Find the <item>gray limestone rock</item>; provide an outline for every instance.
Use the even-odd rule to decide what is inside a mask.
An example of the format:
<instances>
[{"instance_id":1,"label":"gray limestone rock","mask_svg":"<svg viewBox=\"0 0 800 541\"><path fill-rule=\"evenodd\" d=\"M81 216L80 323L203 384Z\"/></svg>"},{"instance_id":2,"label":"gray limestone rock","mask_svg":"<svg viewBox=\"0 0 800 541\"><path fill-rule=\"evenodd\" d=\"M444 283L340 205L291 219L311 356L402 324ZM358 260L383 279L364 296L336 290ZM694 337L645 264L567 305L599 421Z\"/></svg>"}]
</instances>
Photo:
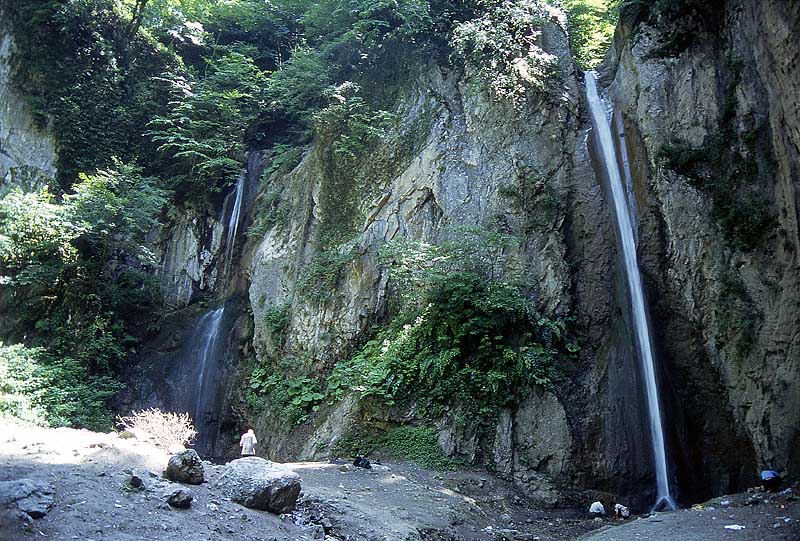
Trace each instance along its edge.
<instances>
[{"instance_id":1,"label":"gray limestone rock","mask_svg":"<svg viewBox=\"0 0 800 541\"><path fill-rule=\"evenodd\" d=\"M223 493L233 501L250 508L264 510L279 514L290 512L294 510L301 488L299 475L285 466L257 457L245 457L233 461L225 465L216 483Z\"/></svg>"}]
</instances>

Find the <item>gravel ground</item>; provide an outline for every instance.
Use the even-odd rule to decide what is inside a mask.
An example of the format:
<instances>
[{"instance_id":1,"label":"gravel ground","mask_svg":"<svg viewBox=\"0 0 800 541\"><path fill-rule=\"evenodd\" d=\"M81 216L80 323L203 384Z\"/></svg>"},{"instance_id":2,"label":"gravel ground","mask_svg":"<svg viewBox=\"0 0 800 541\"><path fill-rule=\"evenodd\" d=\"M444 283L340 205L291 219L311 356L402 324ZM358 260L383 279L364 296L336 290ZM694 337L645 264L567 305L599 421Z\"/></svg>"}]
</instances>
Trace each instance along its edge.
<instances>
[{"instance_id":1,"label":"gravel ground","mask_svg":"<svg viewBox=\"0 0 800 541\"><path fill-rule=\"evenodd\" d=\"M755 492L719 498L696 508L625 521L588 520L581 509L536 510L513 486L481 470L448 472L434 471L406 463L387 463L366 471L344 463L293 463L287 465L301 475L303 488L296 512L281 516L245 508L224 498L213 485L222 467L206 463L206 484L188 487L194 498L190 509L180 510L167 506L155 484L170 456L148 442L81 430L35 428L0 419L0 481L26 478L49 483L54 489L54 504L46 516L26 524L0 516L0 541L21 541L39 539L94 541L174 540L189 541L278 541L322 539L326 541L534 541L582 539L597 541L666 540L711 540L800 539L800 506L792 493L775 495ZM128 484L132 471L149 472L142 475L150 489L132 490ZM745 526L734 531L724 526Z\"/></svg>"},{"instance_id":2,"label":"gravel ground","mask_svg":"<svg viewBox=\"0 0 800 541\"><path fill-rule=\"evenodd\" d=\"M24 527L18 522L1 524L0 540L50 539L92 541L170 540L194 541L219 540L289 540L324 539L328 541L485 540L504 539L515 541L572 539L601 525L581 517L578 511L563 510L547 511L533 509L511 485L481 471L438 472L403 463L392 463L365 470L347 464L295 463L288 465L302 476L303 492L296 512L284 517L249 509L227 500L213 487L222 467L206 463L206 484L188 487L194 498L190 509L177 510L164 503L158 490L131 490L128 486L131 471L136 470L161 474L169 456L147 442L81 430L26 427L0 420L0 481L26 478L49 482L55 490L55 504L48 514ZM147 487L149 475L143 475Z\"/></svg>"},{"instance_id":3,"label":"gravel ground","mask_svg":"<svg viewBox=\"0 0 800 541\"><path fill-rule=\"evenodd\" d=\"M581 538L588 541L680 540L685 541L726 540L780 540L795 541L800 540L800 503L797 499L799 486L795 485L788 494L773 494L757 491L720 497L692 508L670 513L660 513L616 527L607 527Z\"/></svg>"}]
</instances>

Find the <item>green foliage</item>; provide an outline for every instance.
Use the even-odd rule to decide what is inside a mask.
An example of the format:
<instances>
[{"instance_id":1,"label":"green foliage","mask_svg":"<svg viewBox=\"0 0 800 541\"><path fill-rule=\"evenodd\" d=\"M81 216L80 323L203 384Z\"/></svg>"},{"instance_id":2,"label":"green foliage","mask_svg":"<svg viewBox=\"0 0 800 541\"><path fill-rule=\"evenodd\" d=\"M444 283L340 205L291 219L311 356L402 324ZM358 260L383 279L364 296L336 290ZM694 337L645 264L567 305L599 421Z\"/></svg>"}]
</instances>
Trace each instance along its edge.
<instances>
[{"instance_id":1,"label":"green foliage","mask_svg":"<svg viewBox=\"0 0 800 541\"><path fill-rule=\"evenodd\" d=\"M2 273L2 285L7 286L33 286L46 287L59 285L58 278L63 268L74 265L78 256L78 250L73 243L81 233L81 229L70 220L69 209L54 203L52 195L46 190L30 193L13 190L0 200L0 269Z\"/></svg>"},{"instance_id":2,"label":"green foliage","mask_svg":"<svg viewBox=\"0 0 800 541\"><path fill-rule=\"evenodd\" d=\"M492 96L498 99L509 100L516 106L520 106L526 102L530 90L542 92L547 89L548 83L557 72L557 59L539 46L543 19L547 16L544 6L539 1L519 2L511 0L500 0L486 3L482 17L456 24L453 34L452 45L456 53L473 69L488 88Z\"/></svg>"},{"instance_id":3,"label":"green foliage","mask_svg":"<svg viewBox=\"0 0 800 541\"><path fill-rule=\"evenodd\" d=\"M369 455L375 453L386 453L392 457L412 461L428 468L443 470L454 470L464 465L446 456L438 447L436 432L432 427L403 425L391 429L384 433L373 434L357 432L349 434L338 440L333 452L337 455L344 456Z\"/></svg>"},{"instance_id":4,"label":"green foliage","mask_svg":"<svg viewBox=\"0 0 800 541\"><path fill-rule=\"evenodd\" d=\"M382 186L393 170L382 167L383 163L375 158L380 152L379 147L392 147L388 140L389 129L396 124L396 117L388 111L372 109L358 94L360 90L359 85L346 81L328 92L329 105L314 116L315 131L320 147L320 158L323 164L325 179L321 184L319 200L322 244L327 247L340 243L353 234L361 218L360 205L364 197L371 189ZM399 160L393 166L401 165L403 161Z\"/></svg>"},{"instance_id":5,"label":"green foliage","mask_svg":"<svg viewBox=\"0 0 800 541\"><path fill-rule=\"evenodd\" d=\"M264 408L269 407L288 422L299 425L303 423L313 411L317 410L319 404L326 396L320 392L320 384L307 376L288 377L283 373L274 371L274 368L268 365L257 365L253 370L249 378L249 391L246 399L251 407Z\"/></svg>"},{"instance_id":6,"label":"green foliage","mask_svg":"<svg viewBox=\"0 0 800 541\"><path fill-rule=\"evenodd\" d=\"M364 155L370 148L383 140L389 128L396 124L397 119L392 113L382 110L372 110L358 94L360 88L354 83L347 82L330 89L327 94L330 104L314 116L316 134L324 142L331 147L335 160L346 167Z\"/></svg>"},{"instance_id":7,"label":"green foliage","mask_svg":"<svg viewBox=\"0 0 800 541\"><path fill-rule=\"evenodd\" d=\"M108 430L111 425L111 415L104 402L119 390L122 386L109 375L92 373L78 360L68 357L57 357L49 354L42 348L26 348L22 345L0 346L0 411L25 419L54 426L79 426L97 430Z\"/></svg>"},{"instance_id":8,"label":"green foliage","mask_svg":"<svg viewBox=\"0 0 800 541\"><path fill-rule=\"evenodd\" d=\"M82 175L72 194L58 201L46 191L25 194L16 189L0 200L0 286L4 301L14 306L15 331L32 349L25 359L24 385L18 389L28 396L34 406L44 411L47 423L110 428L110 417L103 403L120 388L114 376L137 341L133 335L147 324L148 319L141 314L155 314L159 301L153 278L145 272L153 262L139 245L165 201L164 193L154 187L154 179L141 176L140 169L116 162L117 169L104 170L95 175Z\"/></svg>"},{"instance_id":9,"label":"green foliage","mask_svg":"<svg viewBox=\"0 0 800 541\"><path fill-rule=\"evenodd\" d=\"M291 318L291 306L289 303L274 306L265 312L263 319L265 325L271 334L276 343L281 344L285 341L286 334Z\"/></svg>"},{"instance_id":10,"label":"green foliage","mask_svg":"<svg viewBox=\"0 0 800 541\"><path fill-rule=\"evenodd\" d=\"M597 66L602 60L611 43L619 14L619 6L620 0L561 0L557 3L566 11L570 43L575 58L579 65L585 69L591 69Z\"/></svg>"},{"instance_id":11,"label":"green foliage","mask_svg":"<svg viewBox=\"0 0 800 541\"><path fill-rule=\"evenodd\" d=\"M74 194L64 197L82 232L82 238L104 257L116 252L122 252L136 256L140 262L151 266L156 264L153 254L144 246L145 235L158 224L158 216L167 203L166 192L156 187L157 179L150 177L144 177L140 168L112 160L114 168L101 170L94 175L78 174L79 182L73 188Z\"/></svg>"},{"instance_id":12,"label":"green foliage","mask_svg":"<svg viewBox=\"0 0 800 541\"><path fill-rule=\"evenodd\" d=\"M328 298L330 294L337 286L345 266L353 261L356 255L352 250L344 250L330 249L318 252L299 278L297 282L297 292L307 300L316 299L318 302Z\"/></svg>"},{"instance_id":13,"label":"green foliage","mask_svg":"<svg viewBox=\"0 0 800 541\"><path fill-rule=\"evenodd\" d=\"M445 456L438 445L436 430L430 427L400 426L389 431L386 436L386 448L394 455L420 464L426 467L447 470L453 470L462 464Z\"/></svg>"},{"instance_id":14,"label":"green foliage","mask_svg":"<svg viewBox=\"0 0 800 541\"><path fill-rule=\"evenodd\" d=\"M2 4L17 46L12 73L16 84L27 98L41 126L48 125L54 134L58 145L58 172L62 186L68 187L81 171L90 172L110 165L114 155L128 161L142 155L146 164L154 155L154 149L142 135L149 119L165 105L165 88L151 77L175 66L174 57L143 36L129 36L129 26L119 15L115 1L107 0L89 0L7 1Z\"/></svg>"},{"instance_id":15,"label":"green foliage","mask_svg":"<svg viewBox=\"0 0 800 541\"><path fill-rule=\"evenodd\" d=\"M311 133L313 115L325 105L325 92L332 84L330 72L331 68L318 51L305 45L298 45L292 52L291 58L270 75L265 92L272 119L272 126L278 125L291 131L293 136L300 141L307 140Z\"/></svg>"},{"instance_id":16,"label":"green foliage","mask_svg":"<svg viewBox=\"0 0 800 541\"><path fill-rule=\"evenodd\" d=\"M217 60L208 60L208 75L196 83L180 75L165 73L162 79L170 84L173 93L169 112L163 116L157 116L149 123L150 129L148 133L166 158L164 168L171 173L176 182L175 188L180 196L203 201L208 195L234 183L245 164L244 134L247 128L254 120L259 109L263 104L262 89L265 83L265 76L249 58L238 53L230 53Z\"/></svg>"},{"instance_id":17,"label":"green foliage","mask_svg":"<svg viewBox=\"0 0 800 541\"><path fill-rule=\"evenodd\" d=\"M435 407L459 403L484 419L514 401L516 394L534 385L549 385L555 377L555 362L566 339L564 323L539 315L520 287L504 280L511 264L505 251L511 241L506 235L485 232L481 243L473 240L480 233L473 231L468 235L437 245L410 243L395 244L385 256L389 262L397 285L403 293L403 310L349 359L339 362L328 379L328 392L336 399L353 392L361 398L372 397L388 402L425 398Z\"/></svg>"}]
</instances>

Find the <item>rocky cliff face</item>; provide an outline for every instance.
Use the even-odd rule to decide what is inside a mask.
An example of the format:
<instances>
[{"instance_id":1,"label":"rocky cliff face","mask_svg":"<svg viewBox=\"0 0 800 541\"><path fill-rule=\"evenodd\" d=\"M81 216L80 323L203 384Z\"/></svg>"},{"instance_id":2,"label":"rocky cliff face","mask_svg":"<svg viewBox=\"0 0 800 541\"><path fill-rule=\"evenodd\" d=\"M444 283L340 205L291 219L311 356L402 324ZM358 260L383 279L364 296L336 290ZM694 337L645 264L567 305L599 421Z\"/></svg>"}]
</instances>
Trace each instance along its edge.
<instances>
[{"instance_id":1,"label":"rocky cliff face","mask_svg":"<svg viewBox=\"0 0 800 541\"><path fill-rule=\"evenodd\" d=\"M740 0L718 3L713 14L673 19L659 16L634 29L622 23L607 62L608 93L621 115L624 139L633 161L636 202L639 210L640 258L652 301L654 330L669 380L669 424L682 487L691 493L705 495L727 491L748 482L759 467L779 469L797 477L800 466L800 348L798 202L800 142L800 6L789 3Z\"/></svg>"},{"instance_id":2,"label":"rocky cliff face","mask_svg":"<svg viewBox=\"0 0 800 541\"><path fill-rule=\"evenodd\" d=\"M441 447L449 454L486 465L516 482L530 495L548 504L559 499L555 486L577 484L629 494L653 483L636 364L623 314L624 290L617 287L614 232L608 205L592 166L581 78L572 61L562 24L555 15L547 24L542 36L542 48L559 58L560 77L555 99L533 96L521 110L491 100L468 74L434 65L424 70L400 108L403 121L398 137L415 129L421 134L420 143L386 183L359 193L359 233L341 250L351 254L329 296L312 299L298 291L298 279L319 254L318 232L324 225L324 166L320 147L309 148L297 168L267 183L284 187L280 195L281 204L290 206L285 220L251 245L245 259L250 279L250 301L253 312L255 354L260 358L288 354L297 361L296 370L323 371L344 354L384 312L388 296L386 270L378 264L379 247L396 238L431 242L445 238L454 227L499 224L525 240L516 256L523 262L525 280L531 285L541 310L572 318L582 346L578 359L563 360L561 381L552 391L533 389L526 400L501 413L492 436L481 435L455 411L439 421ZM414 420L419 412L376 410L375 406L346 400L334 407L322 410L297 430L286 426L275 411L247 417L256 426L271 457L321 458L327 456L340 438L358 430L382 428ZM277 344L265 320L272 310L288 305L287 344ZM508 187L525 196L525 205L515 204L503 188Z\"/></svg>"},{"instance_id":3,"label":"rocky cliff face","mask_svg":"<svg viewBox=\"0 0 800 541\"><path fill-rule=\"evenodd\" d=\"M526 240L519 254L542 308L574 317L574 330L582 339L579 361L564 361L562 379L552 391L536 390L526 400L500 415L494 437L481 437L449 416L440 420L440 446L449 453L493 468L545 502L556 501L555 486L578 485L647 498L653 477L639 372L629 330L626 294L617 263L616 242L603 178L598 179L579 73L574 69L563 32L554 18L543 34L544 49L560 58L561 98L533 101L520 111L494 102L476 89L468 74L435 66L424 71L401 108L405 131L425 124L423 143L388 182L360 194L358 235L343 250L351 254L330 297L313 299L298 295L297 280L318 255L317 234L324 221L325 176L319 147L310 147L298 167L269 183L284 186L279 199L290 207L287 218L250 246L244 261L248 269L256 357L289 352L307 369L324 370L351 347L387 307L387 277L376 256L381 245L396 238L436 241L454 225L482 225L498 219ZM669 438L680 495L686 501L739 488L752 481L759 465L798 472L798 425L798 211L798 49L789 37L798 33L797 9L788 13L776 2L731 2L680 51L665 41L688 22L655 18L632 29L623 22L603 72L632 165L640 253L662 373ZM269 412L247 418L260 429L270 456L325 457L339 438L364 426L383 427L415 418L414 411L382 411L348 400L319 412L304 426L290 430ZM733 134L738 155L704 166L700 156L687 166L680 151L705 150L717 136ZM513 205L499 189L533 173L547 180L533 192L551 196L529 199L526 209ZM263 320L269 311L290 306L286 345L277 344ZM727 179L739 202L727 200L714 186L716 177ZM775 221L749 217L748 211L774 213ZM734 176L750 174L744 188ZM742 168L741 160L755 162L755 167Z\"/></svg>"},{"instance_id":4,"label":"rocky cliff face","mask_svg":"<svg viewBox=\"0 0 800 541\"><path fill-rule=\"evenodd\" d=\"M17 185L27 187L41 187L45 179L54 177L56 172L56 152L55 143L50 135L36 124L24 96L16 88L12 82L14 44L11 34L5 26L3 15L0 11L0 182L4 185Z\"/></svg>"}]
</instances>

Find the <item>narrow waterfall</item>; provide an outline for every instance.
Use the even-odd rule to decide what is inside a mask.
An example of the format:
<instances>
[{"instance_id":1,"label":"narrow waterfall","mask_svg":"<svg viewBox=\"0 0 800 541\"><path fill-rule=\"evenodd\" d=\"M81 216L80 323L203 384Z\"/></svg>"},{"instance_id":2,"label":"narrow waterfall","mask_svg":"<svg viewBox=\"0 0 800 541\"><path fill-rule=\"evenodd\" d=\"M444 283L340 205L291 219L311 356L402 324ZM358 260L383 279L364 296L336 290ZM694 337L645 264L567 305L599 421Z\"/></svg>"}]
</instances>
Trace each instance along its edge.
<instances>
[{"instance_id":1,"label":"narrow waterfall","mask_svg":"<svg viewBox=\"0 0 800 541\"><path fill-rule=\"evenodd\" d=\"M242 207L243 196L247 174L244 170L239 175L237 182L234 202L229 219L227 230L225 265L226 270L230 263L234 246L236 240Z\"/></svg>"},{"instance_id":2,"label":"narrow waterfall","mask_svg":"<svg viewBox=\"0 0 800 541\"><path fill-rule=\"evenodd\" d=\"M191 395L193 406L193 420L198 433L196 438L195 445L203 455L213 455L214 451L217 429L212 418L216 409L219 379L219 371L218 367L223 353L220 348L223 342L222 331L222 326L224 306L204 315L200 318L192 335L190 353L194 358L196 376L194 389Z\"/></svg>"},{"instance_id":3,"label":"narrow waterfall","mask_svg":"<svg viewBox=\"0 0 800 541\"><path fill-rule=\"evenodd\" d=\"M593 72L587 72L585 76L586 93L594 128L596 132L610 184L621 242L627 283L630 291L631 309L638 349L646 386L651 438L654 456L657 484L657 491L655 509L666 507L675 510L675 503L671 495L667 467L665 444L653 353L646 313L641 278L637 260L635 239L624 186L616 158L611 130L603 103L597 91L597 75Z\"/></svg>"}]
</instances>

